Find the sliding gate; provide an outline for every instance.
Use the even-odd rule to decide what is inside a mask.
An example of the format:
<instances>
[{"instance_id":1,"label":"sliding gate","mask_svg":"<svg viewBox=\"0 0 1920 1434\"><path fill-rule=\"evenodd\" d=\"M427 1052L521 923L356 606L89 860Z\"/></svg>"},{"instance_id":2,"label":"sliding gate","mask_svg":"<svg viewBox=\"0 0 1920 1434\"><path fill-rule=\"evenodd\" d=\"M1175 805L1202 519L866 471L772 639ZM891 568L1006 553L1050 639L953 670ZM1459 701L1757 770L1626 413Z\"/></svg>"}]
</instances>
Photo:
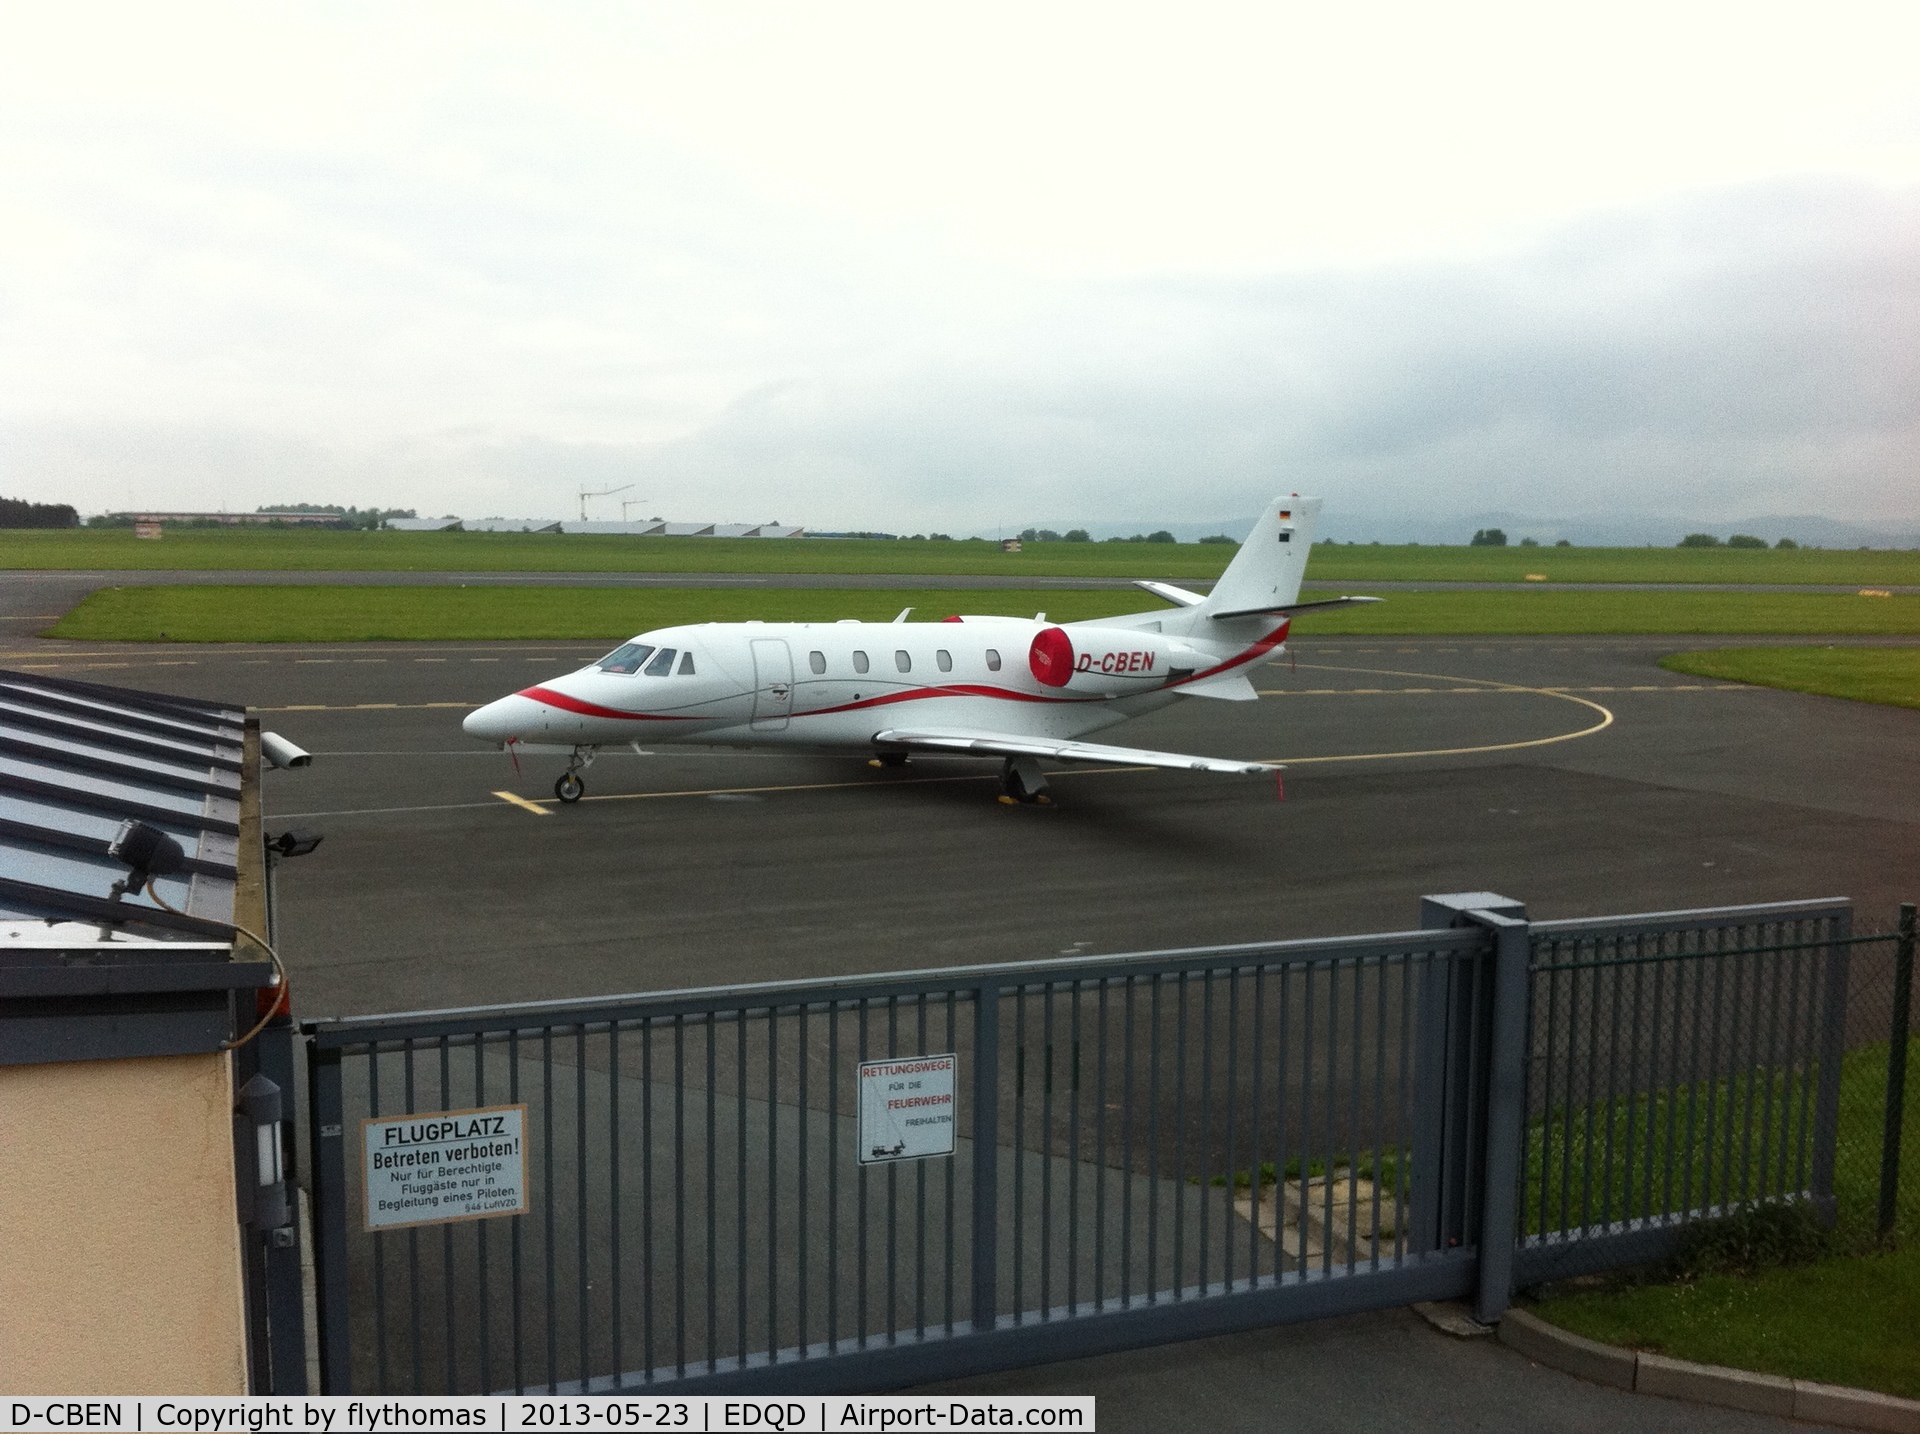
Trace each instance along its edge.
<instances>
[{"instance_id":1,"label":"sliding gate","mask_svg":"<svg viewBox=\"0 0 1920 1434\"><path fill-rule=\"evenodd\" d=\"M1617 1035L1647 988L1579 977L1519 919L1454 903L1417 932L308 1023L322 1387L331 1392L866 1390L1322 1315L1476 1294L1503 1304L1516 1267L1553 1263L1587 1237L1603 1243L1689 1217L1700 1200L1648 1201L1643 1165L1615 1205L1570 1204L1562 1145L1583 1129L1573 1111L1645 1097L1671 1053L1599 1079L1596 1011ZM1815 1001L1770 1035L1765 1058L1810 1091L1829 988L1790 979L1775 1004ZM1818 1181L1818 1118L1807 1120L1792 1156L1770 1147L1760 1193L1805 1194ZM1636 1018L1635 1049L1678 1048L1712 986L1696 986L1655 1028ZM1750 910L1692 915L1697 930L1745 930ZM1734 1079L1743 1056L1712 1054L1694 1082Z\"/></svg>"}]
</instances>

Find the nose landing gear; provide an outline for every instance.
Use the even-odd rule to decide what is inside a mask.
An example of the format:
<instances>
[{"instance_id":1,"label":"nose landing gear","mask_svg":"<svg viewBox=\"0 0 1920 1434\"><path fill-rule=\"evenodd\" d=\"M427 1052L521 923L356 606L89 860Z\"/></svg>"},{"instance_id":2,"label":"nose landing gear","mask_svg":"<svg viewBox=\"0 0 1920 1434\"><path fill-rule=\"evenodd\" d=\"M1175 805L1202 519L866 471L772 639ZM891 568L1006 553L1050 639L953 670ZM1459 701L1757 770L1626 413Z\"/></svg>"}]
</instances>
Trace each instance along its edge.
<instances>
[{"instance_id":1,"label":"nose landing gear","mask_svg":"<svg viewBox=\"0 0 1920 1434\"><path fill-rule=\"evenodd\" d=\"M584 782L579 773L592 764L598 749L590 747L575 747L566 770L553 786L554 794L562 804L572 804L578 802L584 794Z\"/></svg>"}]
</instances>

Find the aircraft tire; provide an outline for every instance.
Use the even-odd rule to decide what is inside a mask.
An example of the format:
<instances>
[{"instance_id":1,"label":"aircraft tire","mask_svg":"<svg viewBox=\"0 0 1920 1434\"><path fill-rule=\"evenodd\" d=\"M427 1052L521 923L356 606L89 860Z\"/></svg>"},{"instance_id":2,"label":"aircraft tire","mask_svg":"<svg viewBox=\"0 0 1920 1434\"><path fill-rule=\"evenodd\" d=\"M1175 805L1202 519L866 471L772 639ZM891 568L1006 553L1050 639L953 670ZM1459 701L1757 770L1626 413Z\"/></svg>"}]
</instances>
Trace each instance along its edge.
<instances>
[{"instance_id":1,"label":"aircraft tire","mask_svg":"<svg viewBox=\"0 0 1920 1434\"><path fill-rule=\"evenodd\" d=\"M570 804L578 802L584 793L584 783L576 773L568 772L560 777L553 786L555 795L561 803Z\"/></svg>"},{"instance_id":2,"label":"aircraft tire","mask_svg":"<svg viewBox=\"0 0 1920 1434\"><path fill-rule=\"evenodd\" d=\"M1002 766L1001 785L1004 796L1020 804L1050 804L1049 799L1038 790L1029 790L1011 758Z\"/></svg>"}]
</instances>

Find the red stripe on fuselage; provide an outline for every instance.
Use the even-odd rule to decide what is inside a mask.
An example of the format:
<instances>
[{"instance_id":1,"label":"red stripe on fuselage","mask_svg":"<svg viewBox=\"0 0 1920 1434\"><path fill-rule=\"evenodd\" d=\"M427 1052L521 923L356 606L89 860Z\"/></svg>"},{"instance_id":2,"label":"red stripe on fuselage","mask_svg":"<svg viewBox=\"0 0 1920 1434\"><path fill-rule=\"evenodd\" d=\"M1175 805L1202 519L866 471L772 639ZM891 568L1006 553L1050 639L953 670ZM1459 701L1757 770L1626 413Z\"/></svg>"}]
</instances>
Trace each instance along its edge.
<instances>
[{"instance_id":1,"label":"red stripe on fuselage","mask_svg":"<svg viewBox=\"0 0 1920 1434\"><path fill-rule=\"evenodd\" d=\"M1166 684L1170 688L1198 682L1248 662L1269 652L1285 640L1290 626L1290 619L1281 623L1279 627L1240 654L1215 666L1196 673L1190 677Z\"/></svg>"},{"instance_id":2,"label":"red stripe on fuselage","mask_svg":"<svg viewBox=\"0 0 1920 1434\"><path fill-rule=\"evenodd\" d=\"M1054 705L1105 701L1106 697L1071 697L1030 694L984 685L958 684L891 693L825 708L791 712L793 718L835 714L910 701L949 696L984 697L1017 702ZM634 721L703 720L698 718L629 712L594 704L542 686L534 686L517 694L578 715ZM1237 656L1186 678L1164 684L1164 690L1200 681L1244 664L1264 655L1285 640L1290 623L1286 622Z\"/></svg>"},{"instance_id":3,"label":"red stripe on fuselage","mask_svg":"<svg viewBox=\"0 0 1920 1434\"><path fill-rule=\"evenodd\" d=\"M584 701L543 686L536 686L520 691L517 695L529 698L559 709L586 716L637 721L677 720L700 720L695 718L623 711Z\"/></svg>"}]
</instances>

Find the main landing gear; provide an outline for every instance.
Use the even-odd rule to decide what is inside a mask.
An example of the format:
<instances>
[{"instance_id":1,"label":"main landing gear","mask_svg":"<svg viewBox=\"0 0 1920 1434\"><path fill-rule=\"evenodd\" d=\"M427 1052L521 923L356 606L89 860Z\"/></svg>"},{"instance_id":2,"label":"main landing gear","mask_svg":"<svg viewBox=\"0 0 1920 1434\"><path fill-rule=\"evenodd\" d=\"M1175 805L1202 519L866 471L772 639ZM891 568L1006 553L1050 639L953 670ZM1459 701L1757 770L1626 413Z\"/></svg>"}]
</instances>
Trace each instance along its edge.
<instances>
[{"instance_id":1,"label":"main landing gear","mask_svg":"<svg viewBox=\"0 0 1920 1434\"><path fill-rule=\"evenodd\" d=\"M578 802L584 794L584 782L580 775L585 768L591 765L597 753L597 749L590 747L575 747L566 770L554 785L554 794L562 804L572 804Z\"/></svg>"},{"instance_id":2,"label":"main landing gear","mask_svg":"<svg viewBox=\"0 0 1920 1434\"><path fill-rule=\"evenodd\" d=\"M868 765L876 769L891 770L907 769L910 764L910 756L907 752L883 751L876 757L869 759Z\"/></svg>"},{"instance_id":3,"label":"main landing gear","mask_svg":"<svg viewBox=\"0 0 1920 1434\"><path fill-rule=\"evenodd\" d=\"M1046 778L1037 761L1029 757L1008 757L1004 763L1001 775L1002 793L998 800L1005 805L1052 805L1052 798L1048 795Z\"/></svg>"}]
</instances>

